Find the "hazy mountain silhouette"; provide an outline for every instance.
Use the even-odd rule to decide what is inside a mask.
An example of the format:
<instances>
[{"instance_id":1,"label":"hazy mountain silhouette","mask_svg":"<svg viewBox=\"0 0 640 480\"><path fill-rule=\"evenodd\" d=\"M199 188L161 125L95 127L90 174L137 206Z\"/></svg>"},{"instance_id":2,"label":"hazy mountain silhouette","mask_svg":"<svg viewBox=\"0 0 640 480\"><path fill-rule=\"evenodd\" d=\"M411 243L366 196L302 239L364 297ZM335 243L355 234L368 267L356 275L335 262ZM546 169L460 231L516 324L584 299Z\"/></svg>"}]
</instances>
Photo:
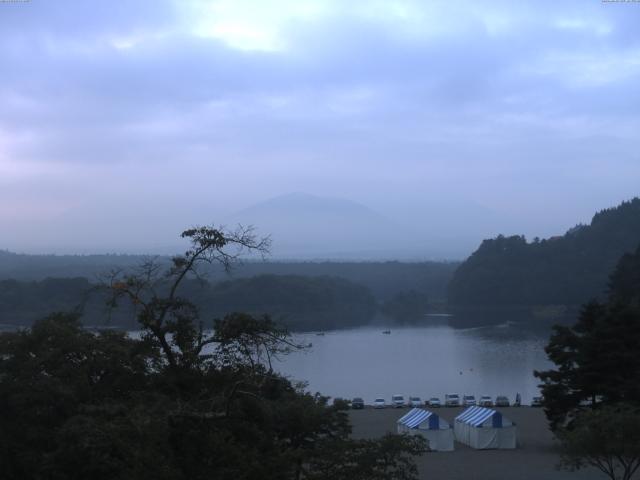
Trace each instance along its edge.
<instances>
[{"instance_id":1,"label":"hazy mountain silhouette","mask_svg":"<svg viewBox=\"0 0 640 480\"><path fill-rule=\"evenodd\" d=\"M419 241L406 239L413 237L407 229L366 206L348 199L318 196L304 193L291 193L272 198L239 211L230 218L228 223L252 224L260 228L259 233L271 234L273 241L273 256L278 257L325 258L390 258L419 256Z\"/></svg>"}]
</instances>

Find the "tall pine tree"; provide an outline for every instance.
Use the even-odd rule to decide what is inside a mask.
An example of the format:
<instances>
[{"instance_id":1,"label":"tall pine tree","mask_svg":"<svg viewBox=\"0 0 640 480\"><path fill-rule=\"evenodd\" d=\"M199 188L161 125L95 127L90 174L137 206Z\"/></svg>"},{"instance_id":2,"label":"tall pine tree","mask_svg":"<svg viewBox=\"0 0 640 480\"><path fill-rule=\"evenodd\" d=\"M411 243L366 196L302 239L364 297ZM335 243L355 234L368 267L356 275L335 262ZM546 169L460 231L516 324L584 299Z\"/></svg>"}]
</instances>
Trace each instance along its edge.
<instances>
[{"instance_id":1,"label":"tall pine tree","mask_svg":"<svg viewBox=\"0 0 640 480\"><path fill-rule=\"evenodd\" d=\"M573 420L582 410L604 404L613 404L621 401L640 405L640 308L638 301L640 297L640 246L634 254L624 255L611 277L609 299L605 304L592 302L584 306L577 323L571 327L556 327L548 345L545 349L551 361L556 364L556 369L534 373L542 382L545 412L553 430Z\"/></svg>"}]
</instances>

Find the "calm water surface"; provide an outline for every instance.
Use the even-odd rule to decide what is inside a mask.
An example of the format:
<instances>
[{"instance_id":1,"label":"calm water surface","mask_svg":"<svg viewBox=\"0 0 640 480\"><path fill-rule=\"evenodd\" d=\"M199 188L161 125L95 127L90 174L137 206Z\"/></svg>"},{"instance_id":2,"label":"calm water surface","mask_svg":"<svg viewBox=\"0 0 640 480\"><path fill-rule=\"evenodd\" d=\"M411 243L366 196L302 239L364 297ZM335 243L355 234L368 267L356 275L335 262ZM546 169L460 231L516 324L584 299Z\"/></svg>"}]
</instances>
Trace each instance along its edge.
<instances>
[{"instance_id":1,"label":"calm water surface","mask_svg":"<svg viewBox=\"0 0 640 480\"><path fill-rule=\"evenodd\" d=\"M306 380L312 392L318 391L325 395L349 398L360 395L369 404L379 395L389 400L392 394L416 395L425 398L436 395L443 401L446 392L480 395L506 395L513 401L517 392L521 393L523 403L528 403L533 395L538 395L537 380L532 373L534 369L547 369L550 365L543 349L548 340L548 331L544 335L524 332L515 326L506 324L499 326L459 329L444 325L440 326L393 328L390 335L382 334L383 327L371 327L327 332L322 336L312 333L295 335L300 343L312 343L312 348L306 353L297 352L282 359L277 368L293 380Z\"/></svg>"}]
</instances>

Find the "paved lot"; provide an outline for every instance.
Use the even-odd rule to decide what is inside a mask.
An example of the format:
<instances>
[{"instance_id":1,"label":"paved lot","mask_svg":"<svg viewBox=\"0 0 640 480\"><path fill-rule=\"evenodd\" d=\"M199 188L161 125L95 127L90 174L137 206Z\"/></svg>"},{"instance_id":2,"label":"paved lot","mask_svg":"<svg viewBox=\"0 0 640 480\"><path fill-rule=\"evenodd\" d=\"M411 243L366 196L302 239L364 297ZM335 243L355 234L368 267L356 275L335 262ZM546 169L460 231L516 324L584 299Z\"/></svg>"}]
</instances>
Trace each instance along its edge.
<instances>
[{"instance_id":1,"label":"paved lot","mask_svg":"<svg viewBox=\"0 0 640 480\"><path fill-rule=\"evenodd\" d=\"M475 450L456 442L454 452L430 452L417 459L421 478L428 479L475 480L520 479L527 480L582 480L606 480L602 473L594 469L575 472L559 471L556 467L559 459L552 433L548 429L546 419L541 409L522 407L518 408L498 408L503 414L517 424L518 449L512 450ZM397 421L408 409L386 409L376 410L367 408L363 410L350 411L350 416L353 427L353 436L357 438L376 438L387 432L395 432ZM462 412L461 408L442 408L433 410L452 424L455 416Z\"/></svg>"}]
</instances>

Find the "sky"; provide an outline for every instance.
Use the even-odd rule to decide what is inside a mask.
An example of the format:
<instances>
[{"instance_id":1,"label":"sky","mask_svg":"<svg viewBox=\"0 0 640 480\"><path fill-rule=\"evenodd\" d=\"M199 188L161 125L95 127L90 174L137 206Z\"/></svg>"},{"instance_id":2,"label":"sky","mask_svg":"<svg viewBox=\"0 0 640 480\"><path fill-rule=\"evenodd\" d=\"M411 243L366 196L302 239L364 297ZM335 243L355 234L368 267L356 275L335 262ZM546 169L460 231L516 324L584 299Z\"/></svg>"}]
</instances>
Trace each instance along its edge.
<instances>
[{"instance_id":1,"label":"sky","mask_svg":"<svg viewBox=\"0 0 640 480\"><path fill-rule=\"evenodd\" d=\"M190 225L232 222L235 213L280 195L299 192L354 201L413 231L424 246L424 258L434 256L439 243L464 238L463 245L449 256L463 258L484 238L502 233L544 237L560 234L579 222L588 222L594 212L640 194L640 3L594 0L565 1L263 0L193 0L105 1L33 0L0 3L0 249L32 253L151 252L174 247L179 232ZM256 225L268 233L270 225Z\"/></svg>"}]
</instances>

